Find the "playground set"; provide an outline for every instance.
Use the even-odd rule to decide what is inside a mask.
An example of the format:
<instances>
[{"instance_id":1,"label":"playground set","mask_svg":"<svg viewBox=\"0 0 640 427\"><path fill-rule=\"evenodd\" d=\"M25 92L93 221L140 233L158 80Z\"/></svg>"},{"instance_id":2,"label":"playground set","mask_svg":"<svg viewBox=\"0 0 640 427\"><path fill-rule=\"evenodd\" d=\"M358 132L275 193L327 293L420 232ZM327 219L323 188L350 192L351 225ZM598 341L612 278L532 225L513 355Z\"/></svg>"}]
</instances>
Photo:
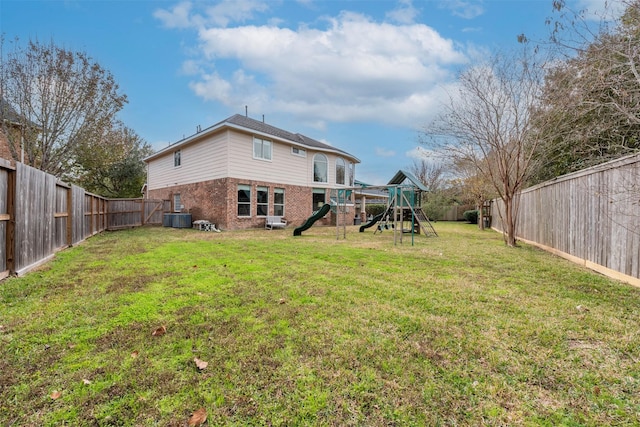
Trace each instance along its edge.
<instances>
[{"instance_id":1,"label":"playground set","mask_svg":"<svg viewBox=\"0 0 640 427\"><path fill-rule=\"evenodd\" d=\"M359 227L359 232L363 232L367 229L377 225L373 234L381 233L385 230L392 230L394 234L394 244L403 243L403 234L411 234L411 242L413 246L415 234L423 234L428 237L432 236L437 237L437 233L421 207L421 194L429 191L416 177L405 171L400 170L385 186L364 186L348 188L332 189L330 193L330 203L324 205L305 221L303 225L295 229L293 235L300 236L302 232L308 229L319 219L323 217L331 210L336 216L336 239L346 238L347 220L348 209L353 206L352 197L365 190L369 191L374 190L386 193L387 205L385 211Z\"/></svg>"}]
</instances>

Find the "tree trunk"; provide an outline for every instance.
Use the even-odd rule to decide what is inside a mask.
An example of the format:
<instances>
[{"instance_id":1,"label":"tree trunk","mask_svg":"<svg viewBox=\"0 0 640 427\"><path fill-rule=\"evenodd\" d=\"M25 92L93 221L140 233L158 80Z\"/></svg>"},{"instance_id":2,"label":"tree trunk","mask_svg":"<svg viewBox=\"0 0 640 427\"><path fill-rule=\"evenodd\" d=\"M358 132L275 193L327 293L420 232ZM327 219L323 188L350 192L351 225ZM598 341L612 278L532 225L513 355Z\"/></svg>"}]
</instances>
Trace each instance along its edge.
<instances>
[{"instance_id":1,"label":"tree trunk","mask_svg":"<svg viewBox=\"0 0 640 427\"><path fill-rule=\"evenodd\" d=\"M513 197L509 196L504 198L505 208L505 221L506 235L506 239L505 241L508 246L515 247L516 245L516 239L515 232L516 234L515 225L515 221L513 201L514 201Z\"/></svg>"}]
</instances>

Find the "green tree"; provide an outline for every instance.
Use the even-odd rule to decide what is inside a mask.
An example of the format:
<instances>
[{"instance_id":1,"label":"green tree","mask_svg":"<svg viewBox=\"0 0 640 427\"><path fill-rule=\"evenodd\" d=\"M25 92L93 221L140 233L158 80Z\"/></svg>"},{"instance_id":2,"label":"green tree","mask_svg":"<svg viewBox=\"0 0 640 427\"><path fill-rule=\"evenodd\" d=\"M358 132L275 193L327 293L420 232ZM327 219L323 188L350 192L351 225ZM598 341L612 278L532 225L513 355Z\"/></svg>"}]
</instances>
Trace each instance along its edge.
<instances>
[{"instance_id":1,"label":"green tree","mask_svg":"<svg viewBox=\"0 0 640 427\"><path fill-rule=\"evenodd\" d=\"M113 128L109 129L99 138L84 141L79 148L73 175L66 180L76 183L89 191L108 197L140 197L142 188L146 180L146 170L143 159L153 153L152 147L136 134L133 130L118 122Z\"/></svg>"},{"instance_id":2,"label":"green tree","mask_svg":"<svg viewBox=\"0 0 640 427\"><path fill-rule=\"evenodd\" d=\"M623 14L609 25L600 26L598 32L593 32L581 13L566 12L564 2L555 1L556 9L564 12L555 24L551 39L564 55L565 59L556 61L546 76L541 106L534 114L534 123L540 140L545 142L539 146L535 156L536 160L530 183L537 183L619 157L640 149L640 1L623 2L626 8Z\"/></svg>"}]
</instances>

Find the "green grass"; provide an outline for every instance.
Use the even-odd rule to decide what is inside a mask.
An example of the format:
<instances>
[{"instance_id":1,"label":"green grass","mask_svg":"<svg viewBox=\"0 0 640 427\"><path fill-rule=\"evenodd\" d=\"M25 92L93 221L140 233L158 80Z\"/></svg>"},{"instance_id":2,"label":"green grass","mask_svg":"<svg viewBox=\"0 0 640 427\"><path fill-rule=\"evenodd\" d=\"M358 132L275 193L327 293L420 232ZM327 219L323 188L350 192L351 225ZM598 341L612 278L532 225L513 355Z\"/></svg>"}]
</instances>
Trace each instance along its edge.
<instances>
[{"instance_id":1,"label":"green grass","mask_svg":"<svg viewBox=\"0 0 640 427\"><path fill-rule=\"evenodd\" d=\"M640 290L608 279L529 246L506 248L500 235L464 224L436 223L439 238L404 237L404 245L394 245L391 231L358 233L350 226L346 240L336 240L334 228L312 228L296 239L289 230L210 233L164 228L145 228L98 235L79 246L59 253L46 267L22 277L0 281L0 426L75 425L185 426L192 411L205 407L209 425L448 425L495 425L590 426L640 424ZM164 336L151 336L161 324L168 330ZM200 372L193 357L210 363ZM50 397L55 390L62 392L59 400Z\"/></svg>"}]
</instances>

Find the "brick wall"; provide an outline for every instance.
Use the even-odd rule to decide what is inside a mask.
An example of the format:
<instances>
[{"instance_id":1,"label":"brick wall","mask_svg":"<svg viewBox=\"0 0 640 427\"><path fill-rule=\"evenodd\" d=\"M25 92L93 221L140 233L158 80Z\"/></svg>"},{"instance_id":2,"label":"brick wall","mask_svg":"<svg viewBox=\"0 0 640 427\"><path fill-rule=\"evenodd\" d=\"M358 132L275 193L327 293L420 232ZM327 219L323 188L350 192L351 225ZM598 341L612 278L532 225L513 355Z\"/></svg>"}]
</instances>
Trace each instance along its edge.
<instances>
[{"instance_id":1,"label":"brick wall","mask_svg":"<svg viewBox=\"0 0 640 427\"><path fill-rule=\"evenodd\" d=\"M1 128L0 130L0 158L2 158L10 161L13 166L15 166L15 160L14 160L9 147L9 143L7 139L5 134L3 132Z\"/></svg>"},{"instance_id":2,"label":"brick wall","mask_svg":"<svg viewBox=\"0 0 640 427\"><path fill-rule=\"evenodd\" d=\"M274 188L281 188L285 189L285 204L284 213L290 227L296 227L304 223L313 212L312 205L312 188L308 187L288 185L261 181L241 180L234 178L221 179L191 184L168 187L163 189L150 190L147 197L155 199L173 200L173 195L179 193L184 212L192 213L192 220L204 219L214 223L221 229L263 228L265 221L264 217L256 216L257 208L257 187L265 187L269 188L269 216L274 214ZM238 185L249 185L251 189L251 217L237 217L237 191ZM313 225L335 225L335 214L330 214ZM347 218L347 224L352 224L355 209L351 208ZM325 200L329 200L328 189Z\"/></svg>"}]
</instances>

